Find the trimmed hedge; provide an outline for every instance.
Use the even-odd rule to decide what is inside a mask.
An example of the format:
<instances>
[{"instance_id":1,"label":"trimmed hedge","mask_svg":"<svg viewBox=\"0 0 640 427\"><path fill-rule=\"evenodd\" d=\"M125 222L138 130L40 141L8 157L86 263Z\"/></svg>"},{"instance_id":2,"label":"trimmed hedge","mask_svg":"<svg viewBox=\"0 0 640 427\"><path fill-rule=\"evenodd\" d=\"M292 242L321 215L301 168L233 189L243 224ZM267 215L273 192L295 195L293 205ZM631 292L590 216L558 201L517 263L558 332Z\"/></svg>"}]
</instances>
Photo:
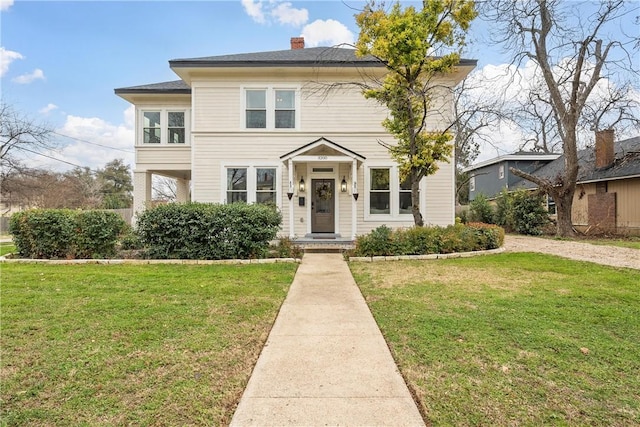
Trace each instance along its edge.
<instances>
[{"instance_id":1,"label":"trimmed hedge","mask_svg":"<svg viewBox=\"0 0 640 427\"><path fill-rule=\"evenodd\" d=\"M126 226L125 221L117 213L105 211L78 211L62 209L36 209L16 213L11 217L9 231L13 238L18 253L21 257L43 259L105 258L114 256L116 252L116 244L119 236Z\"/></svg>"},{"instance_id":2,"label":"trimmed hedge","mask_svg":"<svg viewBox=\"0 0 640 427\"><path fill-rule=\"evenodd\" d=\"M384 225L377 228L367 235L358 236L356 240L356 246L353 252L353 256L387 256L431 254L476 251L500 248L504 241L504 230L499 226L481 223L470 223L465 225L457 224L446 227L416 227L393 230Z\"/></svg>"},{"instance_id":3,"label":"trimmed hedge","mask_svg":"<svg viewBox=\"0 0 640 427\"><path fill-rule=\"evenodd\" d=\"M226 205L218 204L196 203L176 204L174 203L155 207L144 211L138 218L136 224L137 233L148 257L159 259L200 259L261 258L267 255L270 241L275 238L282 221L282 217L275 207L259 204L234 203Z\"/></svg>"}]
</instances>

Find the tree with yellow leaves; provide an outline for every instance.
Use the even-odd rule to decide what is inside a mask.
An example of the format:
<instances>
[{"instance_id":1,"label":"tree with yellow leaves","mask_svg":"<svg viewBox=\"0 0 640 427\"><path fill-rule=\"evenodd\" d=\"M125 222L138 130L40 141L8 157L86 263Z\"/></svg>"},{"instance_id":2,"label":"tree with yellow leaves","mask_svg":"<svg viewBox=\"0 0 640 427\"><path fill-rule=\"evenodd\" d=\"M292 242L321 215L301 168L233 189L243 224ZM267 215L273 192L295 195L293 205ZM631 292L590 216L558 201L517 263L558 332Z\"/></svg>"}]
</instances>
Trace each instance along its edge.
<instances>
[{"instance_id":1,"label":"tree with yellow leaves","mask_svg":"<svg viewBox=\"0 0 640 427\"><path fill-rule=\"evenodd\" d=\"M434 94L438 89L433 77L452 72L460 60L460 51L464 47L466 34L471 22L477 15L473 0L424 0L420 11L413 6L403 8L398 1L387 11L384 5L370 1L356 17L360 31L356 46L358 56L371 55L379 59L389 71L379 86L364 89L364 97L376 100L390 110L390 116L381 123L398 141L394 144L383 143L399 166L401 182L411 183L412 212L415 224L420 226L424 225L419 202L419 184L423 177L433 174L437 171L439 162L449 162L453 148L451 141L453 137L447 129L428 129L427 118L432 108Z\"/></svg>"}]
</instances>

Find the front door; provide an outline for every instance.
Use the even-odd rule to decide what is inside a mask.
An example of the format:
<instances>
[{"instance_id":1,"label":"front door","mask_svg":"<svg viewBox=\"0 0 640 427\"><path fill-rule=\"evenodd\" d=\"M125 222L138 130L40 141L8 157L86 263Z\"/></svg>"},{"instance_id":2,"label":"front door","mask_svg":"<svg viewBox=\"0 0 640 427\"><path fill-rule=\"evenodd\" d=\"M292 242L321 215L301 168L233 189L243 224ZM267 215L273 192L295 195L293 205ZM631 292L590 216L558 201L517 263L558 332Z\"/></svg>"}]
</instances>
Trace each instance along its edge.
<instances>
[{"instance_id":1,"label":"front door","mask_svg":"<svg viewBox=\"0 0 640 427\"><path fill-rule=\"evenodd\" d=\"M311 211L311 217L312 233L335 233L335 181L332 179L312 179L311 196L312 200Z\"/></svg>"}]
</instances>

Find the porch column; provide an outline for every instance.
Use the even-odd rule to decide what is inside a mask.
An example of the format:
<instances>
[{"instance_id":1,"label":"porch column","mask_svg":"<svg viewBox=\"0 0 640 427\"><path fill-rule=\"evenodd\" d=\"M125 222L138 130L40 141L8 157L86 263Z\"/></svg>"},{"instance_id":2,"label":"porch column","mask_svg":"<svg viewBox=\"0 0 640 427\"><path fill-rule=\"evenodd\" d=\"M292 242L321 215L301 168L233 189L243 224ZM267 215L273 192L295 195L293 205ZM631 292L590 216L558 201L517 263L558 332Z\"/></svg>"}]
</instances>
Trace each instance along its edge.
<instances>
[{"instance_id":1,"label":"porch column","mask_svg":"<svg viewBox=\"0 0 640 427\"><path fill-rule=\"evenodd\" d=\"M293 160L290 158L288 161L288 188L287 193L288 191L289 210L289 237L293 239L295 235L294 228L294 205L293 196L289 197L290 194L291 196L294 192L294 187L293 164Z\"/></svg>"},{"instance_id":2,"label":"porch column","mask_svg":"<svg viewBox=\"0 0 640 427\"><path fill-rule=\"evenodd\" d=\"M133 214L132 222L135 224L137 214L143 211L152 198L152 173L145 171L134 171Z\"/></svg>"},{"instance_id":3,"label":"porch column","mask_svg":"<svg viewBox=\"0 0 640 427\"><path fill-rule=\"evenodd\" d=\"M352 224L351 231L352 229L351 237L352 241L356 239L357 229L357 201L353 195L358 193L357 178L357 160L353 158L352 163L352 174L351 172L352 178Z\"/></svg>"},{"instance_id":4,"label":"porch column","mask_svg":"<svg viewBox=\"0 0 640 427\"><path fill-rule=\"evenodd\" d=\"M189 180L177 178L176 181L176 201L180 203L188 202L190 198L189 192L190 182Z\"/></svg>"}]
</instances>

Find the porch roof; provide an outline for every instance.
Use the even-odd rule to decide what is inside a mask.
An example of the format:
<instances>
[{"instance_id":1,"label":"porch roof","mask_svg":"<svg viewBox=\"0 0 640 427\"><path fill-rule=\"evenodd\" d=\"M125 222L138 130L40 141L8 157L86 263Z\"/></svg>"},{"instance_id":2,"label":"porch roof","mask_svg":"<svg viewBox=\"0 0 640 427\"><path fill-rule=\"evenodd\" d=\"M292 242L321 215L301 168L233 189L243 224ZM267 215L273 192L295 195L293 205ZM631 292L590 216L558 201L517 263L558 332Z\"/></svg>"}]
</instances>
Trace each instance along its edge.
<instances>
[{"instance_id":1,"label":"porch roof","mask_svg":"<svg viewBox=\"0 0 640 427\"><path fill-rule=\"evenodd\" d=\"M285 154L280 157L282 161L286 161L290 160L308 161L306 154L319 147L326 147L338 153L343 156L362 162L367 158L336 143L323 137L321 137L288 153ZM326 156L322 155L320 156L315 156L314 161L335 160L335 156ZM300 157L304 155L304 159ZM326 159L321 158L326 157Z\"/></svg>"}]
</instances>

